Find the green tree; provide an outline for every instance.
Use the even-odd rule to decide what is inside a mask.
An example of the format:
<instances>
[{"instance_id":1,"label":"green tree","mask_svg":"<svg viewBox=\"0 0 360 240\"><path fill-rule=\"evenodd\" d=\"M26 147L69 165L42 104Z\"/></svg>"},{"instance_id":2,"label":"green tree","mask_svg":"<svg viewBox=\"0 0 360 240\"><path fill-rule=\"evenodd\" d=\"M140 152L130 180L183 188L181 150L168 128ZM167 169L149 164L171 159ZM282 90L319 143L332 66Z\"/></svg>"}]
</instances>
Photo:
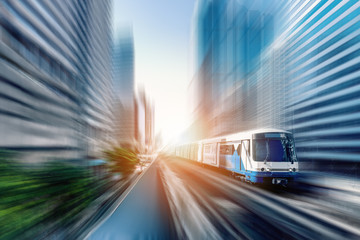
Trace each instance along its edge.
<instances>
[{"instance_id":1,"label":"green tree","mask_svg":"<svg viewBox=\"0 0 360 240\"><path fill-rule=\"evenodd\" d=\"M106 158L110 161L111 165L111 168L112 172L116 173L120 173L125 177L126 177L132 173L133 173L139 161L136 154L133 150L126 148L119 147L115 147L111 149L104 152Z\"/></svg>"},{"instance_id":2,"label":"green tree","mask_svg":"<svg viewBox=\"0 0 360 240\"><path fill-rule=\"evenodd\" d=\"M16 160L16 153L2 150L0 150L0 190L1 194L0 201L0 240L5 239L33 239L40 234L47 231L54 223L57 226L66 226L74 222L78 213L87 207L101 192L102 183L95 180L88 169L78 166L74 166L59 162L50 162L43 166L39 166L35 167L22 164Z\"/></svg>"}]
</instances>

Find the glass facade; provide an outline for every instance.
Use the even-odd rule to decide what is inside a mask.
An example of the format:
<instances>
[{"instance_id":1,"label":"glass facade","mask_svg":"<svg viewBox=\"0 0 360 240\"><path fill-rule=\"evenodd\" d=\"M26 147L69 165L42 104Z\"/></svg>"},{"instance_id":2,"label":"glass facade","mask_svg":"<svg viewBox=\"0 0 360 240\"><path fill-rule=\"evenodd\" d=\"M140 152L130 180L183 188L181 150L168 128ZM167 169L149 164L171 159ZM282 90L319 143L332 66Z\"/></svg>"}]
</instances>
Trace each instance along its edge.
<instances>
[{"instance_id":1,"label":"glass facade","mask_svg":"<svg viewBox=\"0 0 360 240\"><path fill-rule=\"evenodd\" d=\"M282 128L293 131L299 160L306 163L310 169L322 164L333 169L336 163L356 164L359 160L360 134L359 63L360 41L360 3L355 1L219 1L198 1L195 11L193 30L195 49L194 79L190 86L196 86L198 99L195 109L195 125L204 126L197 138L205 138L243 130L258 128Z\"/></svg>"},{"instance_id":2,"label":"glass facade","mask_svg":"<svg viewBox=\"0 0 360 240\"><path fill-rule=\"evenodd\" d=\"M277 58L281 59L279 50L269 50L279 32L279 17L285 7L278 2L264 1L210 1L204 0L198 2L195 12L195 22L193 26L194 36L193 41L196 45L194 53L195 61L194 81L199 83L190 85L198 87L197 94L199 98L195 107L196 117L199 126L205 126L202 132L200 138L226 134L232 132L255 128L261 125L269 126L279 121L269 106L278 105L277 109L282 107L281 95L277 93L276 97L268 98L282 85L283 75L275 69L283 67L282 61L274 63L273 59Z\"/></svg>"},{"instance_id":3,"label":"glass facade","mask_svg":"<svg viewBox=\"0 0 360 240\"><path fill-rule=\"evenodd\" d=\"M133 104L134 94L134 63L135 59L134 42L133 31L131 26L123 27L117 34L117 36L114 41L112 60L113 81L114 89L116 96L124 105Z\"/></svg>"},{"instance_id":4,"label":"glass facade","mask_svg":"<svg viewBox=\"0 0 360 240\"><path fill-rule=\"evenodd\" d=\"M3 136L0 141L0 147L10 149L22 151L25 159L32 161L39 161L50 158L79 159L94 154L103 142L107 141L109 131L110 115L111 80L110 69L111 34L110 27L110 1L104 1L14 1L6 0L0 2L0 106L0 131Z\"/></svg>"},{"instance_id":5,"label":"glass facade","mask_svg":"<svg viewBox=\"0 0 360 240\"><path fill-rule=\"evenodd\" d=\"M114 40L112 58L112 79L114 87L114 95L115 99L114 106L115 120L114 131L116 140L118 144L132 146L134 143L136 138L137 124L137 105L135 104L134 85L134 55L135 55L133 31L131 25L118 30Z\"/></svg>"},{"instance_id":6,"label":"glass facade","mask_svg":"<svg viewBox=\"0 0 360 240\"><path fill-rule=\"evenodd\" d=\"M301 16L294 14L290 16L290 22L293 26L286 31L283 46L286 59L286 72L287 80L286 95L288 100L286 106L287 126L293 131L297 142L298 154L301 159L315 162L324 161L329 161L328 166L339 161L344 162L359 161L360 133L359 129L360 123L359 111L360 107L359 89L360 85L359 59L360 45L360 17L360 3L356 1L335 1L331 2L325 1L315 2L311 5L304 6L305 15Z\"/></svg>"}]
</instances>

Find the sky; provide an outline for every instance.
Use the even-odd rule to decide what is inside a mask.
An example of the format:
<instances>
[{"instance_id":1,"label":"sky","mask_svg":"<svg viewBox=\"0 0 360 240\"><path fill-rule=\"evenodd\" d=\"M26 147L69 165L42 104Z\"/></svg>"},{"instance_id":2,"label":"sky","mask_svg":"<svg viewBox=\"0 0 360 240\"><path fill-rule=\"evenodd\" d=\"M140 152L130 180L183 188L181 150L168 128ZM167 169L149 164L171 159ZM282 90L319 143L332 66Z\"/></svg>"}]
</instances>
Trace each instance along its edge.
<instances>
[{"instance_id":1,"label":"sky","mask_svg":"<svg viewBox=\"0 0 360 240\"><path fill-rule=\"evenodd\" d=\"M168 141L182 133L190 123L191 110L189 109L188 94L188 85L191 78L190 67L190 42L191 23L195 2L194 0L113 0L113 28L115 37L120 29L125 26L132 25L134 38L135 52L135 84L144 87L147 94L155 103L155 133L161 131L164 141Z\"/></svg>"}]
</instances>

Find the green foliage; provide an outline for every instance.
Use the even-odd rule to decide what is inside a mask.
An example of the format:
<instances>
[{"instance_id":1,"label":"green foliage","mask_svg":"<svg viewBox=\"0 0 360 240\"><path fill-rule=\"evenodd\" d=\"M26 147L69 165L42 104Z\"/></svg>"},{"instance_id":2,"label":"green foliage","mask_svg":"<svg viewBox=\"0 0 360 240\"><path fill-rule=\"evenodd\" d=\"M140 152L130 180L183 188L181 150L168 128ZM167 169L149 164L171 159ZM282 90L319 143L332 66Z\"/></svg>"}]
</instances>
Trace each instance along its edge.
<instances>
[{"instance_id":1,"label":"green foliage","mask_svg":"<svg viewBox=\"0 0 360 240\"><path fill-rule=\"evenodd\" d=\"M132 173L135 169L139 161L135 152L128 148L114 147L113 149L105 151L104 153L106 158L110 161L111 165L111 170L115 173L120 173L124 175L125 176L127 176Z\"/></svg>"},{"instance_id":2,"label":"green foliage","mask_svg":"<svg viewBox=\"0 0 360 240\"><path fill-rule=\"evenodd\" d=\"M100 193L101 184L94 179L90 174L88 170L82 167L77 167L57 162L53 162L41 168L35 169L29 169L18 163L12 158L16 155L6 152L0 151L0 239L32 239L43 232L51 223L59 226L70 223L76 216L81 211L87 207Z\"/></svg>"}]
</instances>

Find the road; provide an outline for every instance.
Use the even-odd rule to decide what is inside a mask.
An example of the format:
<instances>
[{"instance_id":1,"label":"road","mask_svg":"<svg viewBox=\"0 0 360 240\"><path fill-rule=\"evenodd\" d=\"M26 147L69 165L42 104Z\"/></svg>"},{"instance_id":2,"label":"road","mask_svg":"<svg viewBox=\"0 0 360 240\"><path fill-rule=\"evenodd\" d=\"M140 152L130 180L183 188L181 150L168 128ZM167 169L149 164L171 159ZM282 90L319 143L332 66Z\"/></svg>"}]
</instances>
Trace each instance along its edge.
<instances>
[{"instance_id":1,"label":"road","mask_svg":"<svg viewBox=\"0 0 360 240\"><path fill-rule=\"evenodd\" d=\"M101 223L88 235L87 239L92 240L104 240L127 239L173 239L173 230L171 216L166 198L159 175L158 163L154 162L129 191L124 199L112 214Z\"/></svg>"},{"instance_id":2,"label":"road","mask_svg":"<svg viewBox=\"0 0 360 240\"><path fill-rule=\"evenodd\" d=\"M195 164L182 159L162 156L154 162L113 214L98 228L90 235L88 239L226 239L360 239L360 192L347 191L334 188L326 188L309 184L299 184L290 188L273 188L253 186L231 178L224 172Z\"/></svg>"},{"instance_id":3,"label":"road","mask_svg":"<svg viewBox=\"0 0 360 240\"><path fill-rule=\"evenodd\" d=\"M233 179L219 171L212 170L196 165L189 161L169 157L161 160L161 164L164 181L168 182L177 177L177 182L168 184L169 191L182 191L175 196L175 202L182 201L176 197L187 195L186 202L192 207L184 214L184 206L171 205L173 212L183 212L183 215L190 215L193 211L197 212L191 220L194 224L179 224L177 228L180 233L179 238L204 239L319 239L359 239L360 214L360 194L356 192L343 192L339 193L335 190L308 185L300 184L289 189L283 188L269 188L254 186ZM202 232L204 228L208 230Z\"/></svg>"}]
</instances>

